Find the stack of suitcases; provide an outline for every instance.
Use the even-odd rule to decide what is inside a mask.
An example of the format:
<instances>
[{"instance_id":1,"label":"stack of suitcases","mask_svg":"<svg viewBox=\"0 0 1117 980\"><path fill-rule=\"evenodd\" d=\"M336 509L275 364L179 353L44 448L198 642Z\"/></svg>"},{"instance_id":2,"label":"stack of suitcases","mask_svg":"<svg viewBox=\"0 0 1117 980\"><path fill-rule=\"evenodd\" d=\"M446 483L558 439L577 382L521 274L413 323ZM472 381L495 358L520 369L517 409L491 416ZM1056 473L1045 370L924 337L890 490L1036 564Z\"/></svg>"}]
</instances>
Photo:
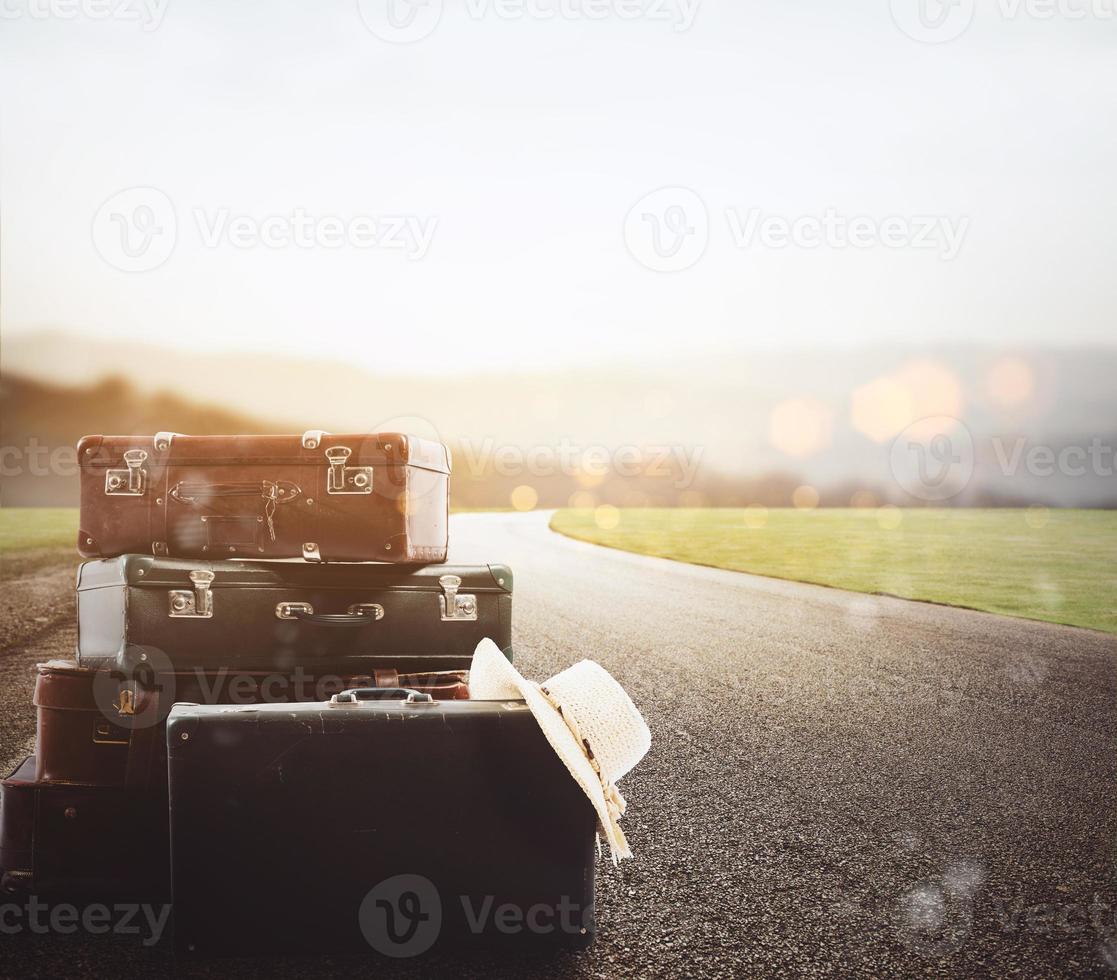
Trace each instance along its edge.
<instances>
[{"instance_id":1,"label":"stack of suitcases","mask_svg":"<svg viewBox=\"0 0 1117 980\"><path fill-rule=\"evenodd\" d=\"M367 896L385 881L424 881L437 896L440 942L510 939L505 932L478 923L477 908L564 906L574 927L549 929L545 938L584 946L593 936L593 865L596 817L522 702L471 701L467 674L474 648L488 637L511 659L512 572L503 565L447 565L450 459L444 445L398 433L332 435L312 430L300 436L195 437L163 432L151 437L86 437L79 445L81 488L76 661L40 664L35 693L38 728L35 753L1 784L0 865L4 890L66 900L172 902L176 949L204 953L369 949Z\"/></svg>"}]
</instances>

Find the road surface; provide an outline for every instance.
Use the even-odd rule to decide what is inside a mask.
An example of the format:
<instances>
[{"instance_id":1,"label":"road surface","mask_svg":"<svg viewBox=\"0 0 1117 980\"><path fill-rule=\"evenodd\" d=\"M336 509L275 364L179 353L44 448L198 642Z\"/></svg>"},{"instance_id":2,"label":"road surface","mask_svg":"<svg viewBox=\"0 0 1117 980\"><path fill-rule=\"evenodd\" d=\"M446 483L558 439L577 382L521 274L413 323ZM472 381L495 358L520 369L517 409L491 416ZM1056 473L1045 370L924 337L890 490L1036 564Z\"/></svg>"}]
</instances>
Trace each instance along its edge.
<instances>
[{"instance_id":1,"label":"road surface","mask_svg":"<svg viewBox=\"0 0 1117 980\"><path fill-rule=\"evenodd\" d=\"M190 963L191 975L332 976L707 977L778 976L1108 976L1117 968L1117 639L1098 633L695 567L598 548L550 533L544 514L464 514L453 518L452 560L505 562L515 570L514 636L520 670L540 680L585 656L601 662L631 693L653 731L653 751L621 786L631 806L623 824L636 856L616 870L604 859L598 865L598 941L589 951L540 960L428 959L421 962L343 959ZM10 763L27 751L33 732L30 665L71 649L70 569L45 569L6 588L0 756ZM40 937L0 937L0 972L163 976L185 968L164 948L147 949L124 937Z\"/></svg>"}]
</instances>

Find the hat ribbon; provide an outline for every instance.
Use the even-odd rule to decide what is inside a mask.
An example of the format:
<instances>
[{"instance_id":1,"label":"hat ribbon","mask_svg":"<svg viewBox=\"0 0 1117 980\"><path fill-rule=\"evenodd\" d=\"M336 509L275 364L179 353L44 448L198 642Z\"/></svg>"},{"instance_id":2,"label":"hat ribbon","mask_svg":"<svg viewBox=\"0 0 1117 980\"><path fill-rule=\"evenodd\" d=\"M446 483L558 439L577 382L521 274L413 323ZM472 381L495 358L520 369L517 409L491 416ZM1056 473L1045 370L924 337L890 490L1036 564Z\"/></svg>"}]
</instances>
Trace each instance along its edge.
<instances>
[{"instance_id":1,"label":"hat ribbon","mask_svg":"<svg viewBox=\"0 0 1117 980\"><path fill-rule=\"evenodd\" d=\"M626 838L618 823L627 808L626 802L615 784L605 776L588 740L581 733L576 721L564 711L562 705L544 685L537 685L539 690L550 705L556 710L579 745L582 746L583 752L599 781L604 795L609 822L609 827L600 827L601 831L609 842L614 864L623 858L631 858L632 854Z\"/></svg>"}]
</instances>

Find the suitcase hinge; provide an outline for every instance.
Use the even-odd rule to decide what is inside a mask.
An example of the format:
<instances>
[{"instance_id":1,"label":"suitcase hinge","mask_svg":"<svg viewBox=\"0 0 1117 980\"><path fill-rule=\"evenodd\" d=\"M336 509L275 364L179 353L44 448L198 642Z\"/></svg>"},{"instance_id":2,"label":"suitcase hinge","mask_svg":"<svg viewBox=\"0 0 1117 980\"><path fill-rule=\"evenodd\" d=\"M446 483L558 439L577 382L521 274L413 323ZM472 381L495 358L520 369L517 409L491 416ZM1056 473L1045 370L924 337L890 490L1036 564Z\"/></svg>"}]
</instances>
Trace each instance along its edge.
<instances>
[{"instance_id":1,"label":"suitcase hinge","mask_svg":"<svg viewBox=\"0 0 1117 980\"><path fill-rule=\"evenodd\" d=\"M370 494L372 490L373 468L370 466L350 467L346 465L352 451L348 446L335 446L324 451L329 465L327 488L328 494Z\"/></svg>"},{"instance_id":2,"label":"suitcase hinge","mask_svg":"<svg viewBox=\"0 0 1117 980\"><path fill-rule=\"evenodd\" d=\"M439 597L441 620L446 621L476 621L478 617L478 610L476 596L471 594L459 594L458 590L463 582L458 575L443 575L438 579L443 592Z\"/></svg>"},{"instance_id":3,"label":"suitcase hinge","mask_svg":"<svg viewBox=\"0 0 1117 980\"><path fill-rule=\"evenodd\" d=\"M169 592L169 616L173 618L211 618L213 614L213 597L211 586L215 576L214 572L207 570L194 570L189 575L194 590L173 590Z\"/></svg>"},{"instance_id":4,"label":"suitcase hinge","mask_svg":"<svg viewBox=\"0 0 1117 980\"><path fill-rule=\"evenodd\" d=\"M133 449L125 452L123 458L127 469L110 469L106 472L105 483L105 494L110 495L127 495L136 496L144 494L146 483L146 472L142 467L148 456L147 452L141 449Z\"/></svg>"}]
</instances>

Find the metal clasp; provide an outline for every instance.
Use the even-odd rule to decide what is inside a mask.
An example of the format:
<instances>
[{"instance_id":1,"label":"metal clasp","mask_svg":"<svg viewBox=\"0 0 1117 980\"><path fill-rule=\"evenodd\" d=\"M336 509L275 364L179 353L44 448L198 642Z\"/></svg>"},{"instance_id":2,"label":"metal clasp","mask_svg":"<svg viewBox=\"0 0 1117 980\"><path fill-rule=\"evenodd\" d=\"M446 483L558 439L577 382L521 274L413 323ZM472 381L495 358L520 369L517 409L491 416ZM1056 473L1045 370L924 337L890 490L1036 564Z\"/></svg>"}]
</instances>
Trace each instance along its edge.
<instances>
[{"instance_id":1,"label":"metal clasp","mask_svg":"<svg viewBox=\"0 0 1117 980\"><path fill-rule=\"evenodd\" d=\"M211 618L213 614L213 597L211 586L216 574L208 570L195 570L188 573L193 586L193 590L172 590L169 594L169 616L176 618Z\"/></svg>"},{"instance_id":2,"label":"metal clasp","mask_svg":"<svg viewBox=\"0 0 1117 980\"><path fill-rule=\"evenodd\" d=\"M146 472L142 467L148 456L147 452L141 449L133 449L125 452L123 458L127 469L111 469L106 472L105 485L105 494L110 495L143 495L145 491L146 479Z\"/></svg>"},{"instance_id":3,"label":"metal clasp","mask_svg":"<svg viewBox=\"0 0 1117 980\"><path fill-rule=\"evenodd\" d=\"M363 615L368 616L377 621L384 618L385 612L383 606L377 603L360 603L350 605L347 611L349 615Z\"/></svg>"},{"instance_id":4,"label":"metal clasp","mask_svg":"<svg viewBox=\"0 0 1117 980\"><path fill-rule=\"evenodd\" d=\"M327 488L328 494L371 494L373 471L372 466L350 467L346 465L352 451L348 446L335 446L324 451L329 465Z\"/></svg>"},{"instance_id":5,"label":"metal clasp","mask_svg":"<svg viewBox=\"0 0 1117 980\"><path fill-rule=\"evenodd\" d=\"M314 611L313 606L308 602L282 601L276 605L275 614L278 619L285 620L295 620L299 618L296 613L307 615L313 615Z\"/></svg>"},{"instance_id":6,"label":"metal clasp","mask_svg":"<svg viewBox=\"0 0 1117 980\"><path fill-rule=\"evenodd\" d=\"M444 592L439 597L441 620L446 621L476 621L478 617L478 610L476 596L472 594L459 594L458 590L463 582L458 575L444 575L439 578L439 584Z\"/></svg>"}]
</instances>

